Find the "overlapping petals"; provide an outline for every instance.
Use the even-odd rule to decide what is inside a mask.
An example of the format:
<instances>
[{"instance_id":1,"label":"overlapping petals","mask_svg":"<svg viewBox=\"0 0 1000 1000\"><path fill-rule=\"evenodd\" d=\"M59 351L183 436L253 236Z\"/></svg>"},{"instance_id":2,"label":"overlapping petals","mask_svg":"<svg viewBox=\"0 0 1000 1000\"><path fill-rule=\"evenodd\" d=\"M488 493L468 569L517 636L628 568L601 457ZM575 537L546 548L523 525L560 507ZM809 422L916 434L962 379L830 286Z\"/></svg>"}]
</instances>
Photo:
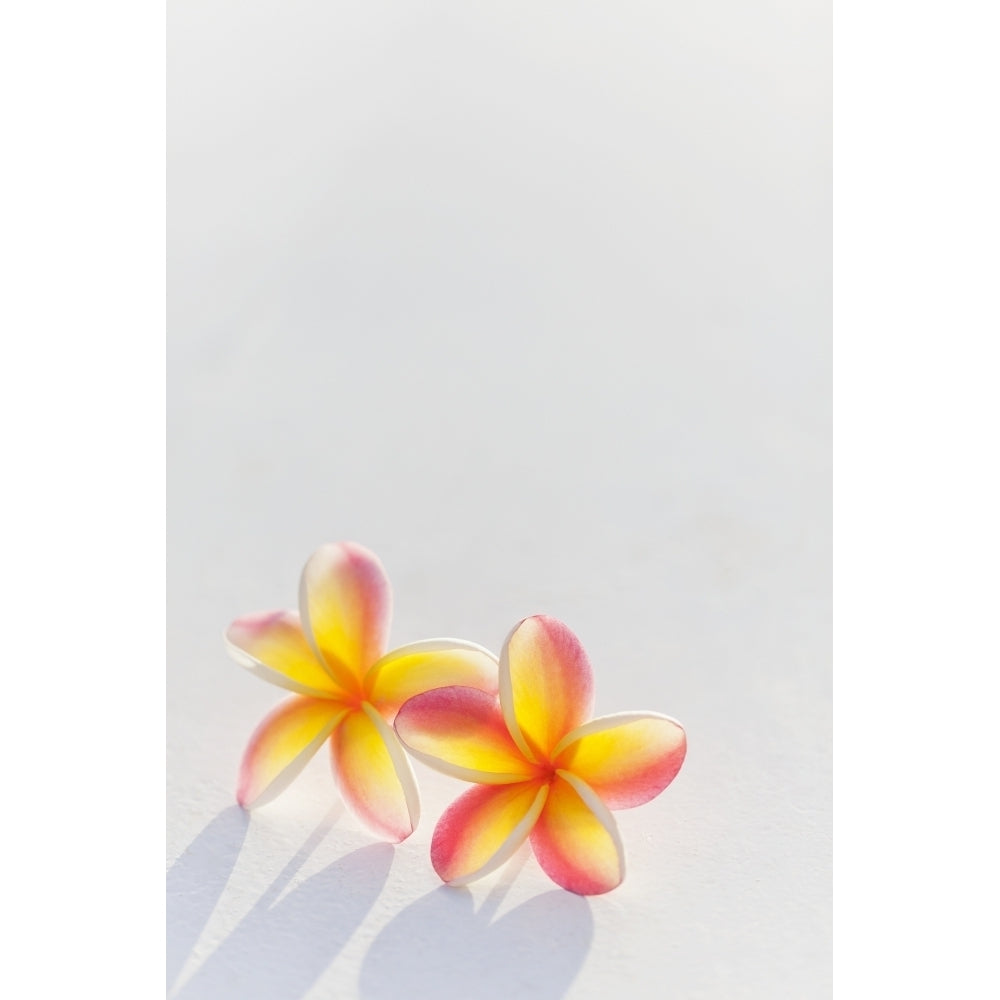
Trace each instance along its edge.
<instances>
[{"instance_id":1,"label":"overlapping petals","mask_svg":"<svg viewBox=\"0 0 1000 1000\"><path fill-rule=\"evenodd\" d=\"M497 690L497 661L493 654L476 644L456 639L434 639L421 641L400 647L380 658L367 674L365 680L366 688L372 700L378 703L383 714L389 719L405 701L417 694L441 687L461 685L492 692Z\"/></svg>"},{"instance_id":2,"label":"overlapping petals","mask_svg":"<svg viewBox=\"0 0 1000 1000\"><path fill-rule=\"evenodd\" d=\"M396 730L403 742L415 757L454 777L481 784L509 784L544 775L544 770L524 757L506 726L495 696L463 687L449 687L436 690L408 702L396 720Z\"/></svg>"},{"instance_id":3,"label":"overlapping petals","mask_svg":"<svg viewBox=\"0 0 1000 1000\"><path fill-rule=\"evenodd\" d=\"M508 637L500 658L499 698L468 687L442 688L413 697L398 712L394 725L402 742L415 756L445 773L478 783L447 810L434 833L431 855L434 868L446 883L461 884L493 871L528 837L541 867L559 886L586 896L614 889L624 877L624 852L611 809L639 805L658 795L676 776L687 750L684 730L674 719L652 713L627 713L588 721L593 701L592 671L580 643L564 624L542 615L522 621Z\"/></svg>"},{"instance_id":4,"label":"overlapping petals","mask_svg":"<svg viewBox=\"0 0 1000 1000\"><path fill-rule=\"evenodd\" d=\"M468 689L496 693L498 661L486 648L462 640L433 639L386 652L392 600L389 582L377 556L352 542L324 545L308 560L300 581L300 610L249 615L232 622L226 633L227 647L234 658L253 673L296 694L268 715L255 731L241 763L237 799L246 809L270 801L291 782L324 742L330 742L334 772L343 798L360 819L378 835L397 843L411 834L419 818L419 798L411 766L390 724L401 704L414 695L441 686L463 685Z\"/></svg>"}]
</instances>

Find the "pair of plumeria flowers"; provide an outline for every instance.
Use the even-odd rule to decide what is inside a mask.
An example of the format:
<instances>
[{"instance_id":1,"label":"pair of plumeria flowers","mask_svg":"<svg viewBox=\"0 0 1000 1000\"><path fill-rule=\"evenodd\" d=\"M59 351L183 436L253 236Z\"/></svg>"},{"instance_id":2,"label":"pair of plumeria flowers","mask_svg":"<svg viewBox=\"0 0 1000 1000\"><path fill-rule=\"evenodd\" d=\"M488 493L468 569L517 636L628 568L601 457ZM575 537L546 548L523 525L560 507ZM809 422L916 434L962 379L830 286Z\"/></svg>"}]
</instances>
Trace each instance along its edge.
<instances>
[{"instance_id":1,"label":"pair of plumeria flowers","mask_svg":"<svg viewBox=\"0 0 1000 1000\"><path fill-rule=\"evenodd\" d=\"M240 767L237 797L244 809L266 803L285 788L326 741L330 742L334 775L345 802L367 827L390 842L402 842L416 829L420 806L416 781L405 750L435 770L476 784L445 811L432 836L431 861L443 881L462 886L500 867L527 838L542 869L561 887L582 895L605 893L620 884L624 875L624 850L611 810L638 806L657 796L678 773L687 751L684 729L673 719L656 713L629 712L592 719L593 685L591 666L579 641L563 623L545 616L527 617L510 632L499 658L480 645L458 639L430 639L387 651L392 598L388 580L378 557L357 544L339 543L322 546L307 562L300 581L299 609L238 618L225 633L234 659L263 678L296 693L268 715L253 733Z\"/></svg>"}]
</instances>

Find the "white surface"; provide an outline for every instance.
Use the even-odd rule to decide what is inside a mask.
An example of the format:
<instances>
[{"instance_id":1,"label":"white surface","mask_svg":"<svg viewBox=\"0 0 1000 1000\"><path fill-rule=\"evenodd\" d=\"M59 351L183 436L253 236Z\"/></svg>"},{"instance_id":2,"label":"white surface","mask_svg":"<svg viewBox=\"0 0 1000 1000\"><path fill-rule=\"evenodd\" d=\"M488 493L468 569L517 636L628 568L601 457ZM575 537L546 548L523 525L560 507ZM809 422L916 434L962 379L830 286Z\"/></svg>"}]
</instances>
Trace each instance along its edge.
<instances>
[{"instance_id":1,"label":"white surface","mask_svg":"<svg viewBox=\"0 0 1000 1000\"><path fill-rule=\"evenodd\" d=\"M168 972L181 998L637 997L808 998L829 996L829 47L824 4L377 4L184 2L169 5L169 521ZM469 891L440 888L426 855L435 818L462 787L417 765L425 816L415 836L396 849L375 843L337 804L325 758L248 822L232 802L236 765L253 726L282 695L226 659L220 633L236 614L294 604L299 568L318 543L346 537L380 554L395 586L394 644L447 633L497 647L518 618L541 611L562 618L580 635L595 665L598 713L645 708L677 716L689 730L689 757L676 782L651 805L617 814L628 854L628 877L616 892L584 901L554 888L527 854Z\"/></svg>"}]
</instances>

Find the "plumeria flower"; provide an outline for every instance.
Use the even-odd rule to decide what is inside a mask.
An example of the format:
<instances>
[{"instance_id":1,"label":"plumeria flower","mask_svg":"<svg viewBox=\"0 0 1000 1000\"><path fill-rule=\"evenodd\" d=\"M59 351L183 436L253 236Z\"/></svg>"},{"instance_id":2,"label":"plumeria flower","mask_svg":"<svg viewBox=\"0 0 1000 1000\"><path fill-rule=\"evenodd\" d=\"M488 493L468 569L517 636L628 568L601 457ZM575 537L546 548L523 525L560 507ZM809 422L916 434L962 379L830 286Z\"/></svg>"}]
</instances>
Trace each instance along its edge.
<instances>
[{"instance_id":1,"label":"plumeria flower","mask_svg":"<svg viewBox=\"0 0 1000 1000\"><path fill-rule=\"evenodd\" d=\"M579 641L564 624L547 616L526 618L509 635L500 658L499 696L467 686L448 687L416 696L400 709L394 725L403 743L416 758L449 775L478 784L448 807L432 834L431 862L443 881L460 886L489 873L509 859L527 837L543 870L561 887L582 895L600 894L618 886L624 877L624 850L611 810L638 806L657 796L677 775L686 754L686 735L680 724L667 716L643 712L620 713L591 720L593 685L591 666Z\"/></svg>"},{"instance_id":2,"label":"plumeria flower","mask_svg":"<svg viewBox=\"0 0 1000 1000\"><path fill-rule=\"evenodd\" d=\"M497 658L482 646L456 639L431 639L386 652L391 610L391 589L382 565L374 554L352 542L323 545L307 562L300 581L299 611L281 611L251 615L235 620L225 633L230 655L255 674L296 694L268 714L253 734L241 764L236 798L243 808L265 804L285 789L323 744L329 741L335 778L346 804L378 836L397 843L410 836L419 819L419 796L412 768L390 724L399 708L409 697L440 686L462 684L487 695L497 687Z\"/></svg>"}]
</instances>

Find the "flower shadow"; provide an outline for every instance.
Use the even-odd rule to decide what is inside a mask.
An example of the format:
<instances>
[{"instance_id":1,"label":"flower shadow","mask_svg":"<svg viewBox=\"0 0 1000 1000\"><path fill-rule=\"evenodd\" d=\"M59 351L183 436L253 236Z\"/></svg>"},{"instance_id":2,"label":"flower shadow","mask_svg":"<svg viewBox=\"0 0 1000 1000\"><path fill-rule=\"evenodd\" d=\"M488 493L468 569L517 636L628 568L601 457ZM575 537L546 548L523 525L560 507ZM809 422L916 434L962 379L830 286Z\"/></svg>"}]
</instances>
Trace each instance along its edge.
<instances>
[{"instance_id":1,"label":"flower shadow","mask_svg":"<svg viewBox=\"0 0 1000 1000\"><path fill-rule=\"evenodd\" d=\"M242 809L235 805L220 812L193 841L167 872L166 900L167 920L166 965L168 990L174 985L186 960L194 948L219 900L235 866L248 831L248 816Z\"/></svg>"},{"instance_id":2,"label":"flower shadow","mask_svg":"<svg viewBox=\"0 0 1000 1000\"><path fill-rule=\"evenodd\" d=\"M363 961L360 983L363 1000L396 1000L412 991L412 983L420 983L422 991L436 1000L465 1000L473 996L480 1000L555 1000L564 996L581 969L593 937L593 917L587 900L560 890L543 893L514 908L494 923L490 921L507 887L500 884L476 912L472 895L466 890L441 886L412 904L391 921L376 938Z\"/></svg>"},{"instance_id":3,"label":"flower shadow","mask_svg":"<svg viewBox=\"0 0 1000 1000\"><path fill-rule=\"evenodd\" d=\"M339 953L382 892L395 854L391 846L383 843L365 846L335 861L283 896L282 892L332 826L329 817L311 835L255 905L177 994L178 1000L300 1000Z\"/></svg>"}]
</instances>

